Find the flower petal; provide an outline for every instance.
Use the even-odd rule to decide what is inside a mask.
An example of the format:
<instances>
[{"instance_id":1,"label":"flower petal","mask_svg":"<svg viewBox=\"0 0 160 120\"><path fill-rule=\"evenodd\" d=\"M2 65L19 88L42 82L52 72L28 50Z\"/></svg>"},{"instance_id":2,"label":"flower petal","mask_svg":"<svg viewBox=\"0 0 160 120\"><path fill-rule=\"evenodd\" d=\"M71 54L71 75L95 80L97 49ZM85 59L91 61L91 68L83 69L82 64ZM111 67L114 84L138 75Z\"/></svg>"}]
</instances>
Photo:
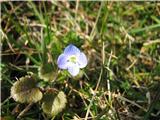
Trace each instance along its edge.
<instances>
[{"instance_id":1,"label":"flower petal","mask_svg":"<svg viewBox=\"0 0 160 120\"><path fill-rule=\"evenodd\" d=\"M80 68L84 68L87 64L87 57L86 56L82 51L78 57L78 64Z\"/></svg>"},{"instance_id":2,"label":"flower petal","mask_svg":"<svg viewBox=\"0 0 160 120\"><path fill-rule=\"evenodd\" d=\"M68 65L68 72L73 76L74 76L78 75L79 71L80 70L78 65L70 62Z\"/></svg>"},{"instance_id":3,"label":"flower petal","mask_svg":"<svg viewBox=\"0 0 160 120\"><path fill-rule=\"evenodd\" d=\"M64 54L69 55L75 55L80 54L80 50L75 46L71 44L67 46L64 51Z\"/></svg>"},{"instance_id":4,"label":"flower petal","mask_svg":"<svg viewBox=\"0 0 160 120\"><path fill-rule=\"evenodd\" d=\"M63 69L67 69L67 64L68 56L64 54L61 54L58 58L57 63L59 68Z\"/></svg>"}]
</instances>

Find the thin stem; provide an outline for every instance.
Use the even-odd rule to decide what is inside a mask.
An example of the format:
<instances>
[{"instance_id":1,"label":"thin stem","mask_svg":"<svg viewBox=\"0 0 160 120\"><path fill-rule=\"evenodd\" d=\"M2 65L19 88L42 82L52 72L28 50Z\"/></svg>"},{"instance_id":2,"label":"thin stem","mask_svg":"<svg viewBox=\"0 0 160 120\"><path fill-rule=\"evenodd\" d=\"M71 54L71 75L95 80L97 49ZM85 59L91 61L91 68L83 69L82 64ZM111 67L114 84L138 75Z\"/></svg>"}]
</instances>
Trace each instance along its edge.
<instances>
[{"instance_id":1,"label":"thin stem","mask_svg":"<svg viewBox=\"0 0 160 120\"><path fill-rule=\"evenodd\" d=\"M19 114L17 118L20 118L32 107L33 103L29 103L31 104L27 105L27 107Z\"/></svg>"}]
</instances>

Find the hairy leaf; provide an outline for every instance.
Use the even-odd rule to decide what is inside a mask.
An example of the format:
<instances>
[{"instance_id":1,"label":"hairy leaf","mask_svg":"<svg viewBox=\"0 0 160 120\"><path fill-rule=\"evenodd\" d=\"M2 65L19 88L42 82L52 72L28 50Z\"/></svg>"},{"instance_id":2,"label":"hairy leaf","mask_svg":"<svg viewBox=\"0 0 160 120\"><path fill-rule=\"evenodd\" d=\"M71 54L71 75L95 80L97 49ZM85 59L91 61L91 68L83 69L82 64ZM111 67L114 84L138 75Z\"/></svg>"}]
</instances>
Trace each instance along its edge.
<instances>
[{"instance_id":1,"label":"hairy leaf","mask_svg":"<svg viewBox=\"0 0 160 120\"><path fill-rule=\"evenodd\" d=\"M64 92L60 91L56 96L53 91L50 91L48 92L44 95L43 103L42 104L42 108L45 113L50 116L54 117L59 113L65 108L67 102L66 95L65 96Z\"/></svg>"},{"instance_id":2,"label":"hairy leaf","mask_svg":"<svg viewBox=\"0 0 160 120\"><path fill-rule=\"evenodd\" d=\"M22 103L32 103L32 102L34 103L42 99L42 95L43 96L41 92L37 86L36 87L37 83L37 82L33 77L29 76L26 76L19 79L19 80L14 83L14 84L11 88L11 95L15 101Z\"/></svg>"}]
</instances>

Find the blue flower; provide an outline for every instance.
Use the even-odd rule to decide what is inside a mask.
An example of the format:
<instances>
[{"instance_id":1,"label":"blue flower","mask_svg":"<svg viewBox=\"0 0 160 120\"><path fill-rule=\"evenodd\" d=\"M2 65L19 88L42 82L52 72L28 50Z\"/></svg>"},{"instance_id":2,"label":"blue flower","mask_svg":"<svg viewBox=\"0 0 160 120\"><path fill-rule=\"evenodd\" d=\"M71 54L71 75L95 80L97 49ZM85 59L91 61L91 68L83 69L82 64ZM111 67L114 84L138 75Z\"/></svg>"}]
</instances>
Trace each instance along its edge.
<instances>
[{"instance_id":1,"label":"blue flower","mask_svg":"<svg viewBox=\"0 0 160 120\"><path fill-rule=\"evenodd\" d=\"M60 69L64 69L68 70L68 71L72 76L76 76L79 73L80 69L80 68L84 68L87 64L87 60L86 55L82 52L75 46L71 44L69 45L65 48L64 53L61 54L58 58L57 62L58 66Z\"/></svg>"}]
</instances>

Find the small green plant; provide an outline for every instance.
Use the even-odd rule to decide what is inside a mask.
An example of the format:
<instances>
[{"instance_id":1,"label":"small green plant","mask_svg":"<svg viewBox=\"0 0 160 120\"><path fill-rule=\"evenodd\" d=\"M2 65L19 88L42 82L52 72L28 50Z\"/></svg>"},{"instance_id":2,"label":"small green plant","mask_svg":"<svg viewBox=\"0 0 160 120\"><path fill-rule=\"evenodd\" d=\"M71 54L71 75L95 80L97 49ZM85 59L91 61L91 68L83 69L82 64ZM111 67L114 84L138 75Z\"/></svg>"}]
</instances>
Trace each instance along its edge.
<instances>
[{"instance_id":1,"label":"small green plant","mask_svg":"<svg viewBox=\"0 0 160 120\"><path fill-rule=\"evenodd\" d=\"M62 111L65 107L67 102L67 99L65 93L62 91L56 90L55 90L49 86L40 86L39 82L37 79L46 81L50 83L55 81L52 81L54 77L56 72L54 72L53 66L51 63L47 63L45 60L45 64L42 64L38 69L38 78L37 78L33 75L28 75L24 77L22 77L17 81L15 82L11 88L11 95L15 101L22 103L35 103L41 100L43 112L47 114L48 117L52 117L52 119L54 119L56 115ZM77 76L80 70L80 68L84 68L87 64L87 59L84 53L80 52L80 50L76 47L73 45L69 45L69 46L65 48L64 53L60 55L57 61L58 67L62 69L67 69L69 72L73 77ZM42 93L40 89L43 89L44 92Z\"/></svg>"},{"instance_id":2,"label":"small green plant","mask_svg":"<svg viewBox=\"0 0 160 120\"><path fill-rule=\"evenodd\" d=\"M1 120L48 120L52 119L59 120L117 120L128 120L132 119L137 120L159 120L160 112L160 38L160 4L157 2L135 2L93 1L82 1L78 0L74 1L58 1L54 0L44 1L35 1L15 2L2 0L0 7L1 11L1 23L0 32L2 52L1 51L2 63L0 63L1 81ZM88 62L88 68L84 69ZM80 47L83 51L78 50ZM65 51L70 51L69 53Z\"/></svg>"}]
</instances>

